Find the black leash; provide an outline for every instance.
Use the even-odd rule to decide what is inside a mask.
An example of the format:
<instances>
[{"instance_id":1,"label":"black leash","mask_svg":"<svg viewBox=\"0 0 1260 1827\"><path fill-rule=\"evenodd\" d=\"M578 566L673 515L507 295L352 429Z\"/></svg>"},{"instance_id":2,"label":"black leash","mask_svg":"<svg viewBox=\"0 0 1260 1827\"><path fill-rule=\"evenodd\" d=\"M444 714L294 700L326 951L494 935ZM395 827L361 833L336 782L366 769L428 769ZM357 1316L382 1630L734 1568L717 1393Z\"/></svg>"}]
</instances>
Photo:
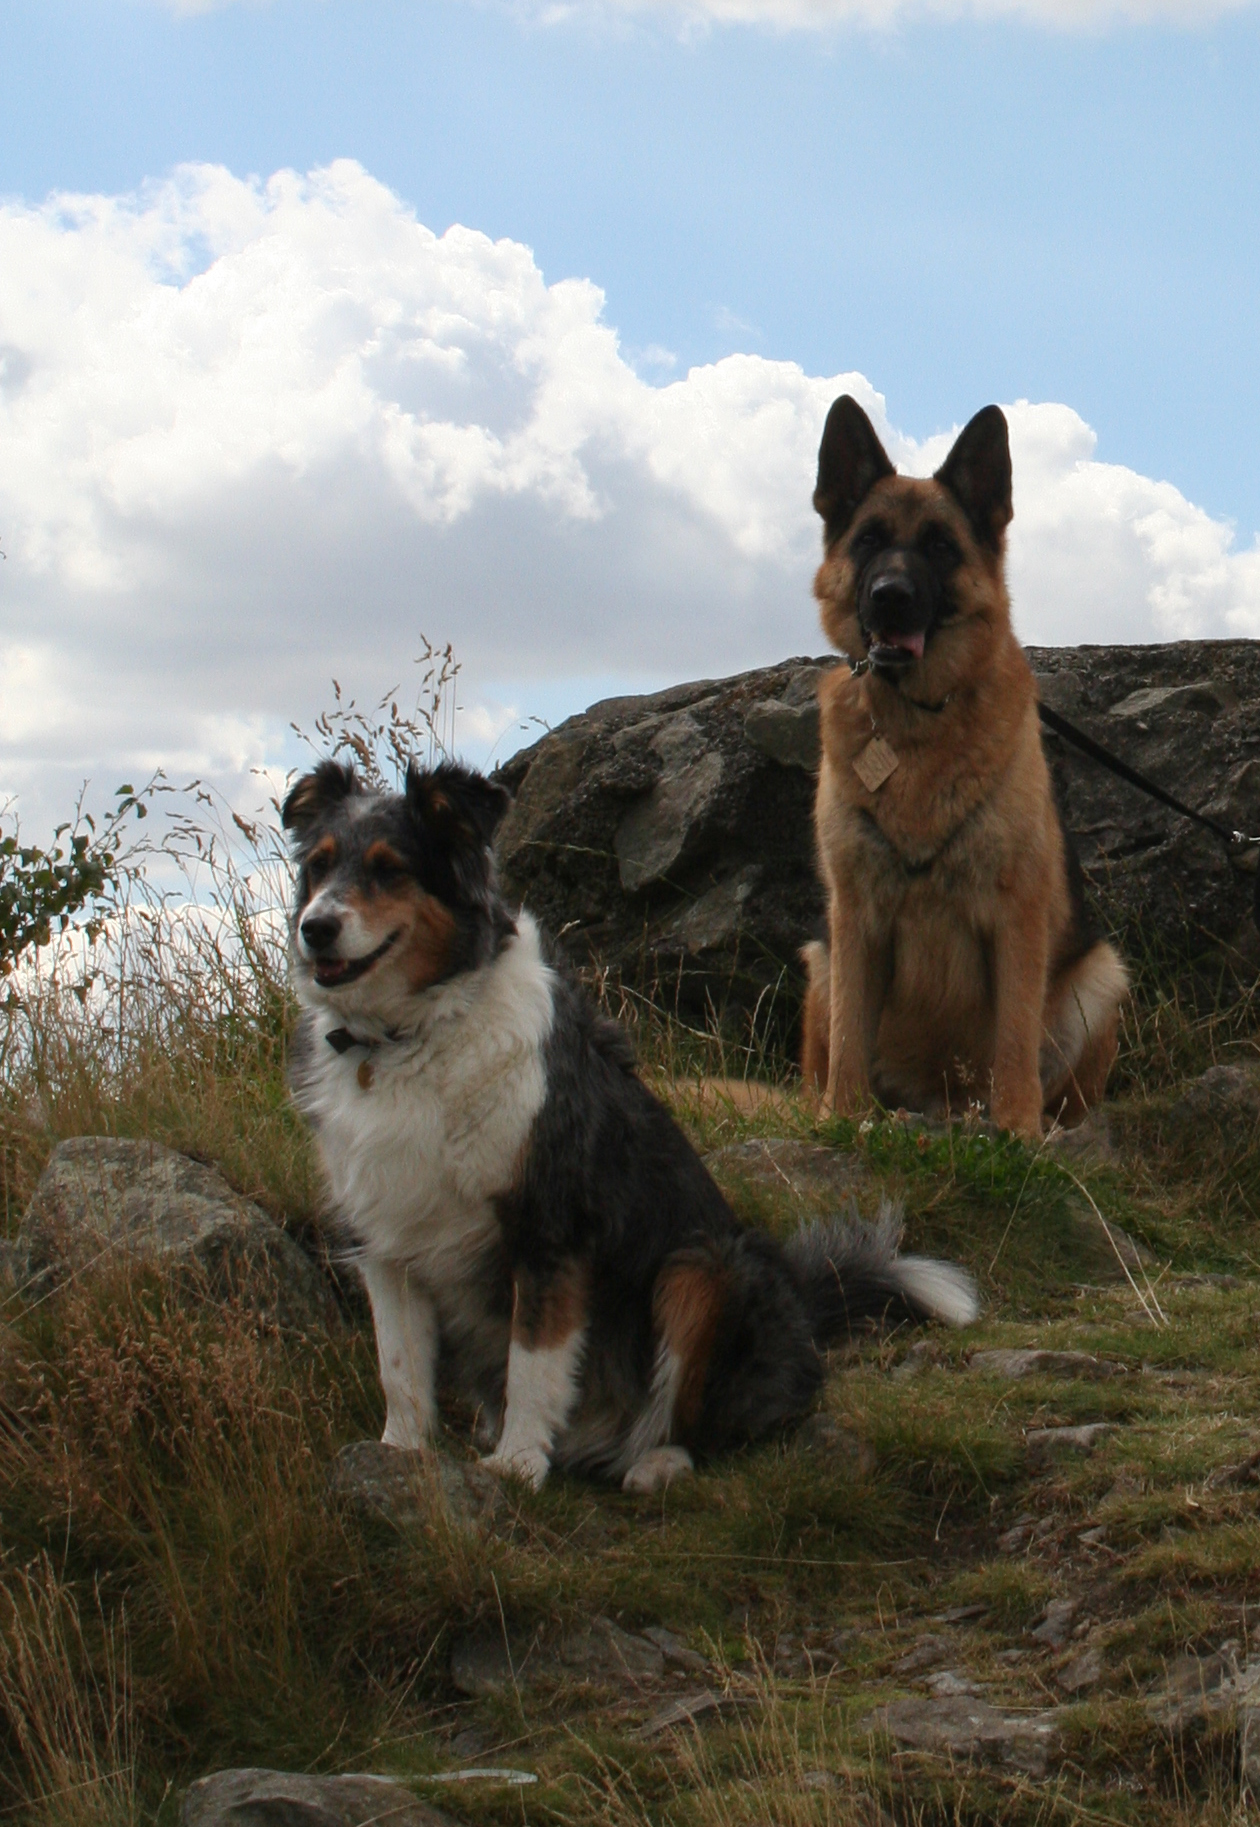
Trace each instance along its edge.
<instances>
[{"instance_id":1,"label":"black leash","mask_svg":"<svg viewBox=\"0 0 1260 1827\"><path fill-rule=\"evenodd\" d=\"M1043 703L1039 702L1038 711L1042 722L1069 743L1153 799L1210 831L1223 842L1230 857L1235 860L1260 846L1260 839L1227 827L1203 812L1193 809L1102 746ZM1260 931L1260 872L1257 872L1253 889L1252 910L1254 923Z\"/></svg>"},{"instance_id":2,"label":"black leash","mask_svg":"<svg viewBox=\"0 0 1260 1827\"><path fill-rule=\"evenodd\" d=\"M1080 750L1152 798L1211 831L1222 840L1231 852L1238 853L1260 846L1260 837L1251 837L1239 831L1228 828L1209 816L1190 807L1109 751L1045 704L1039 702L1038 709L1042 722Z\"/></svg>"}]
</instances>

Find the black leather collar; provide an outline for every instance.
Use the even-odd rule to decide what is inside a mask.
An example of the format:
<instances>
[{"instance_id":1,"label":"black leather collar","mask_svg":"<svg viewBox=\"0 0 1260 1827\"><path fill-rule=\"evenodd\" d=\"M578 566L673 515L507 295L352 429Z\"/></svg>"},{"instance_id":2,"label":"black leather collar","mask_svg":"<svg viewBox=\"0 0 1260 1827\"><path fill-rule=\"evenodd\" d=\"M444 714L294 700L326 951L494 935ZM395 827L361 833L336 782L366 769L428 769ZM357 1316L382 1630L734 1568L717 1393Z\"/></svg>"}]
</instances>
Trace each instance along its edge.
<instances>
[{"instance_id":1,"label":"black leather collar","mask_svg":"<svg viewBox=\"0 0 1260 1827\"><path fill-rule=\"evenodd\" d=\"M356 1048L360 1048L370 1051L395 1038L391 1035L379 1039L354 1034L351 1030L343 1026L325 1033L325 1039L338 1055L342 1055Z\"/></svg>"}]
</instances>

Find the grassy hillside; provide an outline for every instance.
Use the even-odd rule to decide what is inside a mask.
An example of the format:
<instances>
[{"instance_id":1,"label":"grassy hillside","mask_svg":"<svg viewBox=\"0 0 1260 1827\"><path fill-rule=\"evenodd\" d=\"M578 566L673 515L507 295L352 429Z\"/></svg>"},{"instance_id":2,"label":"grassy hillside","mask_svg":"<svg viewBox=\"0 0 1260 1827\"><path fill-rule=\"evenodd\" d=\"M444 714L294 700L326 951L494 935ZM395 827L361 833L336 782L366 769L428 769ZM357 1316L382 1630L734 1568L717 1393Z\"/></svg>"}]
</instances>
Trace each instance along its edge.
<instances>
[{"instance_id":1,"label":"grassy hillside","mask_svg":"<svg viewBox=\"0 0 1260 1827\"><path fill-rule=\"evenodd\" d=\"M1180 1087L1213 1062L1255 1058L1258 1030L1250 1004L1191 1018L1151 982L1141 988L1126 1028L1107 1165L1026 1148L966 1122L936 1134L891 1118L818 1126L786 1075L753 1116L698 1089L703 1071L776 1073L775 1061L682 1031L642 1003L625 1004L647 1073L706 1151L769 1135L821 1143L848 1160L863 1208L885 1190L905 1203L909 1245L966 1261L984 1288L985 1319L965 1334L897 1332L836 1354L822 1422L645 1500L562 1478L469 1526L435 1477L421 1483L409 1522L366 1521L326 1499L326 1472L342 1445L378 1434L382 1419L370 1337L350 1319L335 1337L285 1336L243 1306L148 1275L100 1272L33 1302L5 1294L0 1331L0 1808L25 1823L174 1822L185 1783L224 1764L430 1777L475 1763L530 1771L533 1786L419 1784L457 1820L573 1823L1222 1822L1246 1817L1245 1778L1234 1733L1219 1715L1170 1724L1148 1700L1185 1655L1247 1645L1260 1585L1256 1323L1260 1157L1249 1121L1181 1111ZM132 910L87 991L73 972L26 987L4 1012L0 1139L6 1222L11 1233L55 1141L82 1132L150 1137L203 1157L299 1234L317 1223L319 1195L310 1146L284 1095L286 1004L280 935L257 917L266 879L221 875L216 923L178 934L153 908ZM952 1689L943 1674L1013 1718L1055 1707L1059 1747L1046 1775L917 1752L863 1729L878 1704ZM692 1654L637 1682L573 1649L593 1619L674 1632ZM742 1213L781 1230L815 1205L791 1177L757 1176L728 1153L722 1173ZM1084 1350L1113 1368L1101 1381L968 1367L972 1352L1006 1346ZM451 1677L451 1651L471 1640L510 1647L511 1677L494 1692L470 1696ZM1030 1457L1030 1429L1110 1422L1090 1456ZM720 1699L692 1723L646 1731L669 1700L707 1691ZM1077 1603L1057 1648L1029 1635L1054 1598ZM1103 1222L1121 1225L1150 1259L1127 1280ZM456 1427L442 1445L454 1461L473 1456ZM1065 1687L1086 1652L1088 1680Z\"/></svg>"}]
</instances>

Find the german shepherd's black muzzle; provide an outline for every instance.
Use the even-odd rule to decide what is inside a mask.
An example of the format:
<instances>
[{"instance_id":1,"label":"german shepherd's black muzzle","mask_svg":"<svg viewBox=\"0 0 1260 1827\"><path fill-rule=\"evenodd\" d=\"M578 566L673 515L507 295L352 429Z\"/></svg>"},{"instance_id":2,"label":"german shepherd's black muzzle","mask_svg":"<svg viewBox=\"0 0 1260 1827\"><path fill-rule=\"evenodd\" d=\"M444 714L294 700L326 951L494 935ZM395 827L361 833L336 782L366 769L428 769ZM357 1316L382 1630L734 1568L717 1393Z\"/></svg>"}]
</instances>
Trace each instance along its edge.
<instances>
[{"instance_id":1,"label":"german shepherd's black muzzle","mask_svg":"<svg viewBox=\"0 0 1260 1827\"><path fill-rule=\"evenodd\" d=\"M900 549L880 554L869 566L859 592L858 618L872 668L894 684L923 656L925 645L941 617L943 602L940 582L924 558L917 551Z\"/></svg>"}]
</instances>

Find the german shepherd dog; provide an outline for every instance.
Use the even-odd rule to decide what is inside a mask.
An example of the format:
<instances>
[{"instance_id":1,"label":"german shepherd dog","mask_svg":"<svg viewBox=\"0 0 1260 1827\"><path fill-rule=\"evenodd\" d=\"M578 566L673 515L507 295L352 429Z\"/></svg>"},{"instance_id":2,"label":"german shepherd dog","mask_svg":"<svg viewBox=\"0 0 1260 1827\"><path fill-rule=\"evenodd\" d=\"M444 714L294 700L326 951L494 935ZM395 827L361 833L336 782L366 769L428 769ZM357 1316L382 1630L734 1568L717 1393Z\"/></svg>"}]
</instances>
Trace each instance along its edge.
<instances>
[{"instance_id":1,"label":"german shepherd dog","mask_svg":"<svg viewBox=\"0 0 1260 1827\"><path fill-rule=\"evenodd\" d=\"M823 431L814 504L824 523L824 558L813 585L825 633L851 664L828 675L820 689L822 759L815 814L818 861L828 896L828 940L804 948L808 982L801 1064L833 1111L855 1113L872 1098L925 1111L986 1100L995 1124L1029 1138L1041 1135L1043 1114L1070 1125L1101 1097L1117 1046L1118 1009L1128 981L1118 953L1090 930L1083 906L1081 872L1058 815L1041 741L1034 679L1011 625L1004 571L1005 532L1013 513L1007 422L998 406L985 407L962 431L941 468L928 481L899 477L861 407L847 394L834 402Z\"/></svg>"},{"instance_id":2,"label":"german shepherd dog","mask_svg":"<svg viewBox=\"0 0 1260 1827\"><path fill-rule=\"evenodd\" d=\"M764 1437L789 1425L811 1407L823 1379L822 1347L868 1317L939 1318L965 1325L978 1311L972 1279L949 1264L897 1254L900 1226L890 1209L872 1227L840 1222L808 1227L784 1245L741 1225L678 1125L637 1076L627 1039L550 954L531 916L511 910L497 892L491 842L509 798L502 788L455 764L408 771L403 793L368 790L351 769L327 760L295 784L282 807L298 870L292 928L295 984L302 1006L292 1089L316 1134L336 1216L361 1269L371 1302L387 1410L385 1442L419 1449L435 1429L437 1373L488 1422L492 1468L541 1485L553 1463L613 1476L635 1491L659 1487L706 1455Z\"/></svg>"}]
</instances>

